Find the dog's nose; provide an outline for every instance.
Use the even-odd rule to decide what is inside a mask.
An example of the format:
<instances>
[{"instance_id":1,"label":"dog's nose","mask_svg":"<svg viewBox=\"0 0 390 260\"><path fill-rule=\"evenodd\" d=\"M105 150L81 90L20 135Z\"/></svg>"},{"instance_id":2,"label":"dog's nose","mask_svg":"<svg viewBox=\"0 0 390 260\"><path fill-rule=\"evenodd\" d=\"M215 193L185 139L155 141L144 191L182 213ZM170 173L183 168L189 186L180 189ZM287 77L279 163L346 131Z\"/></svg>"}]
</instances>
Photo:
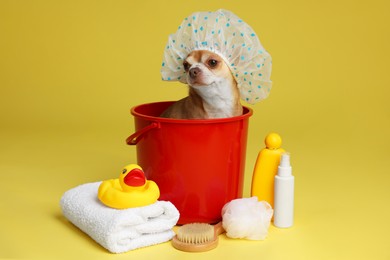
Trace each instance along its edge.
<instances>
[{"instance_id":1,"label":"dog's nose","mask_svg":"<svg viewBox=\"0 0 390 260\"><path fill-rule=\"evenodd\" d=\"M192 67L189 71L189 74L191 78L196 78L201 72L201 70L197 67L193 68Z\"/></svg>"}]
</instances>

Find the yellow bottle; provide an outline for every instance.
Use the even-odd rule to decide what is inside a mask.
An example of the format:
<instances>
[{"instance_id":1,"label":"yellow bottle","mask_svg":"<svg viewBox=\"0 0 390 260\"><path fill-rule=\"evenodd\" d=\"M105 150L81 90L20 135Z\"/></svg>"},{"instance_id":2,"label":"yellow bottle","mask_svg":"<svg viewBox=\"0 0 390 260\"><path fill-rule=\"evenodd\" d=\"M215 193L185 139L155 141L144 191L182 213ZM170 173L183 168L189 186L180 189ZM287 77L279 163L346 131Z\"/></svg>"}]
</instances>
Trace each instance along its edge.
<instances>
[{"instance_id":1,"label":"yellow bottle","mask_svg":"<svg viewBox=\"0 0 390 260\"><path fill-rule=\"evenodd\" d=\"M274 208L274 179L277 172L281 157L281 154L285 152L284 149L280 148L282 143L281 137L275 133L271 133L266 136L265 141L266 148L263 149L259 152L254 169L252 180L251 192L251 196L257 196L259 201L265 200Z\"/></svg>"}]
</instances>

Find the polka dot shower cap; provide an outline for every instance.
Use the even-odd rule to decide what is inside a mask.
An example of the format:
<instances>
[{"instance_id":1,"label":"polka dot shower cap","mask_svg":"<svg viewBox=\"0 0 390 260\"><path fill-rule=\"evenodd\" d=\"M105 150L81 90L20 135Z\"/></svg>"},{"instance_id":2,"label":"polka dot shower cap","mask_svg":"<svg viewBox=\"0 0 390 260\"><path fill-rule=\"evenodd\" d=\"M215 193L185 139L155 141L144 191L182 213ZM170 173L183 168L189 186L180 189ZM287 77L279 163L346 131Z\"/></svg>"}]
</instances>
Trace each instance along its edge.
<instances>
[{"instance_id":1,"label":"polka dot shower cap","mask_svg":"<svg viewBox=\"0 0 390 260\"><path fill-rule=\"evenodd\" d=\"M272 66L271 57L263 47L260 42L256 34L249 25L231 12L224 10L219 10L215 12L200 12L194 13L185 19L179 27L176 33L169 36L168 44L165 49L161 71L162 79L170 81L178 81L186 83L186 73L182 63L189 53L195 50L207 50L215 53L222 57L229 67L237 83L240 90L241 99L251 104L254 104L268 96L272 83L270 79Z\"/></svg>"}]
</instances>

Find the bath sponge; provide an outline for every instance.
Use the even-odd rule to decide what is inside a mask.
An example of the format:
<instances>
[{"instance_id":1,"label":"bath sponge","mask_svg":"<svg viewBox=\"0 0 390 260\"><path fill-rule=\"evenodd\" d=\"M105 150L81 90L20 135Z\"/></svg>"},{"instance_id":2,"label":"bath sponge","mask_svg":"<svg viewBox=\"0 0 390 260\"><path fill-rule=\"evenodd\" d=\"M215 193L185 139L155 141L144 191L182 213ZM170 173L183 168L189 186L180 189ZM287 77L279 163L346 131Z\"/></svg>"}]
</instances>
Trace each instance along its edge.
<instances>
[{"instance_id":1,"label":"bath sponge","mask_svg":"<svg viewBox=\"0 0 390 260\"><path fill-rule=\"evenodd\" d=\"M265 201L258 201L257 197L252 197L250 198L245 198L232 200L223 207L222 212L222 223L228 237L233 238L242 238L252 240L263 240L266 238L270 224L271 219L273 215L273 208Z\"/></svg>"}]
</instances>

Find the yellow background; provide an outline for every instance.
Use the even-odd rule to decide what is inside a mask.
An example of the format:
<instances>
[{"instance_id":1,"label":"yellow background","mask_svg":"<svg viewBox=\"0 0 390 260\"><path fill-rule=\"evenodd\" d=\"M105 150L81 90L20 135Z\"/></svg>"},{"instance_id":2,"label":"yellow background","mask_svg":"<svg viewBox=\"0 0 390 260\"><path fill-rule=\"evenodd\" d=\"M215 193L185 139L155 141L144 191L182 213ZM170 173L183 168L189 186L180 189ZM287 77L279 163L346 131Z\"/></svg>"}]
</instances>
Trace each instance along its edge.
<instances>
[{"instance_id":1,"label":"yellow background","mask_svg":"<svg viewBox=\"0 0 390 260\"><path fill-rule=\"evenodd\" d=\"M24 1L0 0L0 258L59 258L98 259L102 258L171 259L224 257L228 259L348 259L390 259L389 239L390 231L390 151L390 82L389 78L390 42L390 4L387 0L273 1L248 0L232 1L92 1L82 0L60 1ZM125 145L125 138L134 131L133 119L129 112L130 107L144 103L178 99L186 95L186 87L178 83L162 82L159 74L163 50L169 34L175 32L183 18L196 11L213 11L221 8L231 10L252 26L273 58L272 78L274 86L268 99L254 106L249 128L244 197L249 196L252 171L257 154L263 146L264 137L271 131L279 132L283 139L283 147L290 152L296 183L295 226L289 229L270 228L266 241L231 240L222 235L218 249L207 253L193 254L178 252L167 243L118 255L112 255L64 219L59 207L59 199L65 191L80 184L113 178L123 166L136 160L135 148Z\"/></svg>"}]
</instances>

